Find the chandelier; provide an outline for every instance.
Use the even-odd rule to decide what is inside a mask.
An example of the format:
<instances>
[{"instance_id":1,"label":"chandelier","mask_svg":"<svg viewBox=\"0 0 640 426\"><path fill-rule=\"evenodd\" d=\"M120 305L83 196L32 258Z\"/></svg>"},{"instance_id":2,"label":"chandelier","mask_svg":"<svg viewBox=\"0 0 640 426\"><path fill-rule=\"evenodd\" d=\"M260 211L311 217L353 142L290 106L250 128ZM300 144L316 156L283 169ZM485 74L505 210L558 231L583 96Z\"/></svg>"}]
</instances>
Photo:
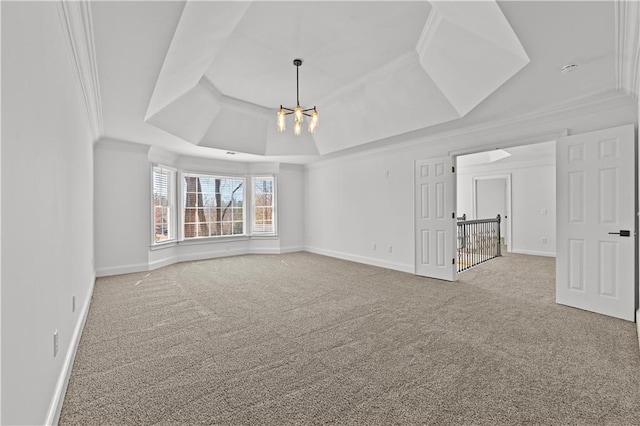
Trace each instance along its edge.
<instances>
[{"instance_id":1,"label":"chandelier","mask_svg":"<svg viewBox=\"0 0 640 426\"><path fill-rule=\"evenodd\" d=\"M301 134L301 127L305 116L309 117L308 124L308 132L314 134L318 126L318 113L316 107L304 109L300 106L299 95L299 68L302 64L302 59L294 59L293 62L296 68L296 89L297 103L295 109L286 108L281 105L277 115L277 130L280 132L284 132L286 128L285 116L293 114L294 116L294 133L296 136Z\"/></svg>"}]
</instances>

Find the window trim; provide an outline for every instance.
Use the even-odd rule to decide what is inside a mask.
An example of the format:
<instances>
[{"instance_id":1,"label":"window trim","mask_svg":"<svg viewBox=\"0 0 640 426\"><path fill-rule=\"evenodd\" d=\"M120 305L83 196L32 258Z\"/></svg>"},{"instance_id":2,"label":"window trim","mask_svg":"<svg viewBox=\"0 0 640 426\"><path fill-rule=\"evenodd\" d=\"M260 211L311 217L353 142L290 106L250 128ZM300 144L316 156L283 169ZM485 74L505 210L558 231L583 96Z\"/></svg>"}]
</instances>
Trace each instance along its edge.
<instances>
[{"instance_id":1,"label":"window trim","mask_svg":"<svg viewBox=\"0 0 640 426\"><path fill-rule=\"evenodd\" d=\"M155 249L162 248L176 245L178 238L178 215L176 214L177 206L177 181L178 171L176 168L157 163L150 163L150 201L150 248ZM155 169L158 169L171 172L173 175L173 180L174 186L173 190L172 205L174 212L172 219L168 223L169 227L173 226L173 237L164 241L156 242L155 237L155 215L154 192L154 175Z\"/></svg>"},{"instance_id":2,"label":"window trim","mask_svg":"<svg viewBox=\"0 0 640 426\"><path fill-rule=\"evenodd\" d=\"M276 174L256 174L254 175L250 175L251 183L251 202L250 209L251 223L250 235L252 239L278 239L278 214L277 210L278 202L277 204L278 188L277 184L278 182ZM254 224L256 207L255 202L255 196L254 192L255 188L255 181L258 179L264 179L266 178L273 179L273 198L272 205L273 229L273 233L264 233L254 234Z\"/></svg>"},{"instance_id":3,"label":"window trim","mask_svg":"<svg viewBox=\"0 0 640 426\"><path fill-rule=\"evenodd\" d=\"M183 244L209 243L214 242L221 242L239 239L248 239L249 235L249 226L247 222L247 207L246 203L247 197L247 182L248 178L246 175L230 174L224 174L217 172L203 172L197 171L179 170L178 174L180 183L180 190L178 191L178 203L180 210L178 229L178 243ZM184 229L185 221L184 214L185 212L183 182L185 176L213 178L221 178L242 180L244 188L243 207L243 233L230 235L209 236L190 238L184 237Z\"/></svg>"}]
</instances>

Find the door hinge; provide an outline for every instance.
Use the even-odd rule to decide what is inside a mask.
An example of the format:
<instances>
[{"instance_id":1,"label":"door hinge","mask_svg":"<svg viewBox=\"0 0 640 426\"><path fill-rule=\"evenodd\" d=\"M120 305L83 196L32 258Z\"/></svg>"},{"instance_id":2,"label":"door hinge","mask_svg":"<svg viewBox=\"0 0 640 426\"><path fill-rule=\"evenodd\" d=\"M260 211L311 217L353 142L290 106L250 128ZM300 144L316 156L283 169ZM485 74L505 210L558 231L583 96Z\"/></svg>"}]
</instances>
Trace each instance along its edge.
<instances>
[{"instance_id":1,"label":"door hinge","mask_svg":"<svg viewBox=\"0 0 640 426\"><path fill-rule=\"evenodd\" d=\"M452 264L455 265L455 258L452 258Z\"/></svg>"},{"instance_id":2,"label":"door hinge","mask_svg":"<svg viewBox=\"0 0 640 426\"><path fill-rule=\"evenodd\" d=\"M455 173L455 166L452 166L452 173Z\"/></svg>"},{"instance_id":3,"label":"door hinge","mask_svg":"<svg viewBox=\"0 0 640 426\"><path fill-rule=\"evenodd\" d=\"M452 218L455 219L455 212L452 212Z\"/></svg>"}]
</instances>

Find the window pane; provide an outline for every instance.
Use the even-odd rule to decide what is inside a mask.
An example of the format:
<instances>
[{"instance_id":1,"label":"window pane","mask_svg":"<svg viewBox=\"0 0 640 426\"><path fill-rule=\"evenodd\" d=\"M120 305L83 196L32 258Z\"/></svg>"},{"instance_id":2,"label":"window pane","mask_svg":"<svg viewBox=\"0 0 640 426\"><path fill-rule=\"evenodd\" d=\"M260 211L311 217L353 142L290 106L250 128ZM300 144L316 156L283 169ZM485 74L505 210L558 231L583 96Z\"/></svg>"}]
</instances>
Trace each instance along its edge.
<instances>
[{"instance_id":1,"label":"window pane","mask_svg":"<svg viewBox=\"0 0 640 426\"><path fill-rule=\"evenodd\" d=\"M175 171L156 166L152 168L152 184L154 213L153 216L154 243L175 239L175 234L174 230L175 224L172 219L170 212L175 202Z\"/></svg>"},{"instance_id":2,"label":"window pane","mask_svg":"<svg viewBox=\"0 0 640 426\"><path fill-rule=\"evenodd\" d=\"M254 234L275 234L275 224L273 220L274 198L274 177L256 177L253 181L254 198L253 202L254 206L253 224L252 228Z\"/></svg>"},{"instance_id":3,"label":"window pane","mask_svg":"<svg viewBox=\"0 0 640 426\"><path fill-rule=\"evenodd\" d=\"M244 202L244 179L230 178L221 176L199 175L195 176L187 175L183 189L185 201L184 205L185 229L185 238L196 238L206 236L219 236L245 234L242 217L241 208ZM197 207L204 207L194 214L191 210ZM187 225L194 225L195 229L191 226L187 229ZM240 214L236 215L239 209Z\"/></svg>"}]
</instances>

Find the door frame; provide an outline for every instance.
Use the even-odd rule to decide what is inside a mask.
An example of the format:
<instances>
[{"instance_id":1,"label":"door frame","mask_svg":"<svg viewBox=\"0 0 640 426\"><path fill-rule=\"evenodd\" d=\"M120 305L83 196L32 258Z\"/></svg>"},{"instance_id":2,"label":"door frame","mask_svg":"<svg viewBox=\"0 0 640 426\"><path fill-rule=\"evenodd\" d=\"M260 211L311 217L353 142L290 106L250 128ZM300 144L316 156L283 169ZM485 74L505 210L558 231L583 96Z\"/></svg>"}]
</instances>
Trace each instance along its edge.
<instances>
[{"instance_id":1,"label":"door frame","mask_svg":"<svg viewBox=\"0 0 640 426\"><path fill-rule=\"evenodd\" d=\"M534 132L517 137L513 137L506 132L500 131L493 132L494 136L491 141L486 141L480 145L461 149L450 150L441 156L450 156L456 172L453 175L454 183L449 195L456 199L457 185L457 170L458 172L457 157L459 156L488 151L494 149L515 147L551 141L568 135L568 128L561 129L538 133ZM414 270L414 274L417 267L417 262L416 257L417 247L415 241L415 237L417 230L416 226L415 207L416 200L415 195L415 187L414 189L413 199L414 203L413 234ZM453 210L457 212L457 200ZM415 186L415 170L412 174L414 178L414 184ZM425 157L428 158L432 157L432 154ZM497 142L500 146L495 146Z\"/></svg>"},{"instance_id":2,"label":"door frame","mask_svg":"<svg viewBox=\"0 0 640 426\"><path fill-rule=\"evenodd\" d=\"M477 214L477 182L481 180L500 179L505 179L505 206L506 210L505 229L506 230L505 243L507 248L507 252L511 252L512 242L512 188L511 179L512 181L511 173L504 173L504 174L472 176L472 210L474 219L478 219Z\"/></svg>"}]
</instances>

